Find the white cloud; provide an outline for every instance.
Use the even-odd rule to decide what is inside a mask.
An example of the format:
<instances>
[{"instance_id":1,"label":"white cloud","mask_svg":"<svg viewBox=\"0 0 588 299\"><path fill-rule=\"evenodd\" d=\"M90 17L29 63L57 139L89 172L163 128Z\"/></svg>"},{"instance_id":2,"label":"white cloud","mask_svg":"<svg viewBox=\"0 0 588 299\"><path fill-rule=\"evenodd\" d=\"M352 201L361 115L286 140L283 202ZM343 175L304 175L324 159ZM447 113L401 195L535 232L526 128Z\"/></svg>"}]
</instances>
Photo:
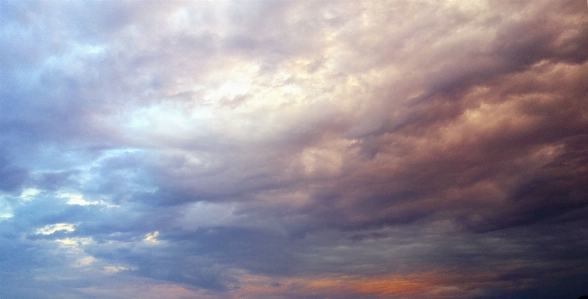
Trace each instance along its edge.
<instances>
[{"instance_id":1,"label":"white cloud","mask_svg":"<svg viewBox=\"0 0 588 299\"><path fill-rule=\"evenodd\" d=\"M0 195L0 221L8 219L14 216L12 207L11 206L8 202L6 196Z\"/></svg>"},{"instance_id":2,"label":"white cloud","mask_svg":"<svg viewBox=\"0 0 588 299\"><path fill-rule=\"evenodd\" d=\"M44 227L40 228L35 231L36 234L50 235L56 232L61 231L70 232L74 232L75 230L75 226L78 224L64 223L57 223L55 224L45 225Z\"/></svg>"},{"instance_id":3,"label":"white cloud","mask_svg":"<svg viewBox=\"0 0 588 299\"><path fill-rule=\"evenodd\" d=\"M147 234L146 234L144 239L143 240L144 242L151 243L157 243L160 241L156 239L159 234L159 232L157 231L155 231Z\"/></svg>"},{"instance_id":4,"label":"white cloud","mask_svg":"<svg viewBox=\"0 0 588 299\"><path fill-rule=\"evenodd\" d=\"M74 193L62 192L60 192L56 195L61 198L68 199L67 203L65 204L72 205L78 205L82 206L95 205L100 205L105 206L109 208L117 207L121 207L120 206L111 204L103 200L97 201L89 201L85 199L84 198L82 194Z\"/></svg>"},{"instance_id":5,"label":"white cloud","mask_svg":"<svg viewBox=\"0 0 588 299\"><path fill-rule=\"evenodd\" d=\"M25 201L29 201L35 199L37 195L39 195L41 192L42 191L34 188L28 188L23 190L20 196L21 199Z\"/></svg>"}]
</instances>

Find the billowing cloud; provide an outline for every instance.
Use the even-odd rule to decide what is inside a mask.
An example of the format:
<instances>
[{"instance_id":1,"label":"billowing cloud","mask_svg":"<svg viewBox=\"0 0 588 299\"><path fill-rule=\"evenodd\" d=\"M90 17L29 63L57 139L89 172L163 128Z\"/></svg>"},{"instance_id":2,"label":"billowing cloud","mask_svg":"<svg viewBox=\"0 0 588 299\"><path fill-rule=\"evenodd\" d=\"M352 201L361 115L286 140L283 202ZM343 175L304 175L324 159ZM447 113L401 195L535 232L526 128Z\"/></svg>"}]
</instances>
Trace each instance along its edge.
<instances>
[{"instance_id":1,"label":"billowing cloud","mask_svg":"<svg viewBox=\"0 0 588 299\"><path fill-rule=\"evenodd\" d=\"M575 298L587 292L588 138L588 7L580 1L427 1L253 1L99 2L0 2L0 147L0 280L0 297L19 298L504 298Z\"/></svg>"}]
</instances>

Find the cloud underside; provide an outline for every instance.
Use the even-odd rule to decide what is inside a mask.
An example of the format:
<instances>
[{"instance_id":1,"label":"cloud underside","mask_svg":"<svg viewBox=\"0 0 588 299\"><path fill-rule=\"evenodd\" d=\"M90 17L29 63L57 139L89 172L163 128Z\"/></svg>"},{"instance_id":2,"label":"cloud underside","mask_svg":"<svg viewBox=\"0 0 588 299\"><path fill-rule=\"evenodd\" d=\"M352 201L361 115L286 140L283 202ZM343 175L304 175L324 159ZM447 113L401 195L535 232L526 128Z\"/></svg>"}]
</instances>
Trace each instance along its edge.
<instances>
[{"instance_id":1,"label":"cloud underside","mask_svg":"<svg viewBox=\"0 0 588 299\"><path fill-rule=\"evenodd\" d=\"M587 292L588 188L588 21L585 2L509 1L235 1L145 2L4 2L0 4L0 57L0 263L1 294L13 298L423 298L484 298L550 295L575 298Z\"/></svg>"}]
</instances>

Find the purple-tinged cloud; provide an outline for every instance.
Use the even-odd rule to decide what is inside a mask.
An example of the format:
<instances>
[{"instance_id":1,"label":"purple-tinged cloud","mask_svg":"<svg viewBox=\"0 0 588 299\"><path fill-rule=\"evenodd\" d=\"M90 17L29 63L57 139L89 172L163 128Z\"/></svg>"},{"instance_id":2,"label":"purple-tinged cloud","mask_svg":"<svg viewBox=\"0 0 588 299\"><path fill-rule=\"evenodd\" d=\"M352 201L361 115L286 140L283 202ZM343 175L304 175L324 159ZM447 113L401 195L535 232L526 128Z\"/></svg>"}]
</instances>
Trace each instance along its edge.
<instances>
[{"instance_id":1,"label":"purple-tinged cloud","mask_svg":"<svg viewBox=\"0 0 588 299\"><path fill-rule=\"evenodd\" d=\"M588 7L579 1L469 1L313 1L45 2L0 2L0 241L0 297L15 298L313 298L576 298L586 291L588 190L586 186L588 127Z\"/></svg>"}]
</instances>

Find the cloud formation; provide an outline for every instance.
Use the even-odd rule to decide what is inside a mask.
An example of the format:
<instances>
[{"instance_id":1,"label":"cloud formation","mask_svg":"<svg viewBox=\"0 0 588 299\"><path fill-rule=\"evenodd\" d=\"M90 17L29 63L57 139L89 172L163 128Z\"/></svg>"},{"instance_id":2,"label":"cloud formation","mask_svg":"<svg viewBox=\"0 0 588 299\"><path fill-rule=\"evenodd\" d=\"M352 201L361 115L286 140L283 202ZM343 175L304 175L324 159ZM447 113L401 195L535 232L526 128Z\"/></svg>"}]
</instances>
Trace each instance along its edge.
<instances>
[{"instance_id":1,"label":"cloud formation","mask_svg":"<svg viewBox=\"0 0 588 299\"><path fill-rule=\"evenodd\" d=\"M93 2L0 2L0 147L0 281L0 298L383 298L576 298L587 291L588 139L588 7L580 1L339 1L257 1Z\"/></svg>"}]
</instances>

